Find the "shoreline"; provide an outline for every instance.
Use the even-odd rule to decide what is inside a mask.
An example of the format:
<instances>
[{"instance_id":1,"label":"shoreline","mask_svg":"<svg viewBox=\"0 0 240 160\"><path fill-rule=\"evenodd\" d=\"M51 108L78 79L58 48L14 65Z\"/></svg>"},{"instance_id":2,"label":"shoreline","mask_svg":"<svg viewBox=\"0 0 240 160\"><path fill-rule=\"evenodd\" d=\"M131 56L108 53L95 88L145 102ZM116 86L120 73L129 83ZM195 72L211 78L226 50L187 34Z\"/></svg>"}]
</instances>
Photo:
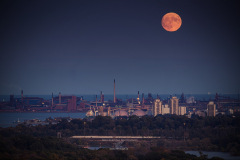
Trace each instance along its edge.
<instances>
[{"instance_id":1,"label":"shoreline","mask_svg":"<svg viewBox=\"0 0 240 160\"><path fill-rule=\"evenodd\" d=\"M62 111L51 111L53 112L40 111L34 112L36 111L32 112L34 111L0 111L0 113L86 113L87 111L72 112Z\"/></svg>"}]
</instances>

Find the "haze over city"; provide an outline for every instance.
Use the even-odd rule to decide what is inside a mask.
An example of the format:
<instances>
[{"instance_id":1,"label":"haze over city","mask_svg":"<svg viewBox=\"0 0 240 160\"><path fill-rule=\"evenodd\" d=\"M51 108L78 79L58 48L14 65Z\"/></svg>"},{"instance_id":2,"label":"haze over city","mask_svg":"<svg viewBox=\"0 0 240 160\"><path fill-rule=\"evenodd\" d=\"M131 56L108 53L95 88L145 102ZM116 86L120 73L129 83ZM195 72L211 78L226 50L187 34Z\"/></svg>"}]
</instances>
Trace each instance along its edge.
<instances>
[{"instance_id":1,"label":"haze over city","mask_svg":"<svg viewBox=\"0 0 240 160\"><path fill-rule=\"evenodd\" d=\"M0 69L1 73L0 88L0 95L19 94L23 88L25 95L58 93L69 94L98 94L100 90L105 94L113 94L113 79L116 79L116 94L136 94L138 90L142 93L154 93L164 94L183 93L203 94L220 92L237 94L240 87L240 78L239 73L240 65L239 26L237 1L171 1L128 1L122 0L120 1L1 1L1 24ZM177 32L168 32L161 26L161 19L167 12L176 12L182 19L182 25Z\"/></svg>"}]
</instances>

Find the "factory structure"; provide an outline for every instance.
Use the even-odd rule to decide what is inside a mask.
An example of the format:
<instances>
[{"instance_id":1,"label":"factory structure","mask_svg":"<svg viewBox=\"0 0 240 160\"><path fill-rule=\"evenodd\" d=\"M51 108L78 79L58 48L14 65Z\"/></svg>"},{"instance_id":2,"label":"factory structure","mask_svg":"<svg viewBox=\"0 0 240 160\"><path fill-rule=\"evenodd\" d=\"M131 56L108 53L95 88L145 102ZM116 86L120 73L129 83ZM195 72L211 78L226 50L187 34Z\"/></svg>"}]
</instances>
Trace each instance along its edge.
<instances>
[{"instance_id":1,"label":"factory structure","mask_svg":"<svg viewBox=\"0 0 240 160\"><path fill-rule=\"evenodd\" d=\"M86 112L86 117L94 117L99 115L104 116L110 116L114 118L121 117L128 117L134 115L140 117L147 115L151 115L153 116L169 114L172 115L186 115L190 117L194 114L200 116L215 116L219 113L224 114L232 114L236 111L239 111L239 100L232 100L228 99L226 100L222 99L220 95L216 94L215 100L211 101L199 101L195 100L191 95L187 100L183 94L178 98L175 96L171 96L166 99L162 99L158 96L154 99L152 95L148 94L145 98L143 92L141 98L138 90L137 94L137 98L129 98L124 101L117 98L116 93L116 82L114 78L113 85L113 100L105 100L103 92L101 91L99 97L97 94L94 101L90 101L84 100L83 97L78 97L74 95L64 95L60 92L56 95L52 94L51 99L45 100L44 98L24 96L22 89L21 93L21 97L15 98L14 99L14 95L10 95L10 99L9 103L4 103L8 105L8 107L3 107L3 102L0 106L0 110L7 108L9 110L28 112Z\"/></svg>"}]
</instances>

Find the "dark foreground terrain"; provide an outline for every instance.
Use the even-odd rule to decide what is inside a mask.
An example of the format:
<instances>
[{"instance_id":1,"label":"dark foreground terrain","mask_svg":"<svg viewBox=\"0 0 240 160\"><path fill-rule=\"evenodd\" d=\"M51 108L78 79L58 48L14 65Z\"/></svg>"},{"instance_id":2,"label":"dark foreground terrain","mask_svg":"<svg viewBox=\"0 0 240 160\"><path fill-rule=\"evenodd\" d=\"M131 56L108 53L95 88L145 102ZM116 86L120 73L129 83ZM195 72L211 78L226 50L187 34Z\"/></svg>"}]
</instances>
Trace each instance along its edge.
<instances>
[{"instance_id":1,"label":"dark foreground terrain","mask_svg":"<svg viewBox=\"0 0 240 160\"><path fill-rule=\"evenodd\" d=\"M240 145L240 115L228 116L224 116L220 115L215 117L194 117L190 119L183 116L167 116L159 116L155 117L145 116L141 118L134 116L127 118L122 118L114 120L110 117L105 117L99 116L91 121L84 119L74 119L69 122L64 118L60 123L55 124L32 126L22 124L15 127L4 128L0 128L0 159L208 159L203 154L199 157L186 154L181 150L203 150L229 152L234 155L239 155ZM106 149L92 150L81 148L81 146L92 143L95 145L100 142L89 142L85 140L72 140L70 137L76 135L114 135L143 136L160 136L164 139L157 140L129 142L125 141L122 145L128 148L128 150L114 150ZM57 138L57 133L61 133L61 138ZM220 158L211 158L215 160Z\"/></svg>"},{"instance_id":2,"label":"dark foreground terrain","mask_svg":"<svg viewBox=\"0 0 240 160\"><path fill-rule=\"evenodd\" d=\"M145 147L130 148L127 150L114 150L106 149L92 150L81 148L79 148L75 145L70 144L61 139L54 138L50 137L42 138L35 138L31 136L18 136L20 137L13 138L13 137L7 140L5 138L5 143L1 141L0 155L0 159L7 159L11 160L18 159L24 160L25 159L36 159L34 160L49 159L59 160L72 159L87 160L92 159L96 160L101 159L109 159L116 160L120 159L143 160L155 159L157 160L161 159L178 160L183 160L187 159L196 160L200 160L207 159L205 155L201 155L199 158L193 155L186 154L182 151L176 150L167 150L160 147L152 147L149 149L143 148ZM222 159L216 157L211 159L220 160Z\"/></svg>"}]
</instances>

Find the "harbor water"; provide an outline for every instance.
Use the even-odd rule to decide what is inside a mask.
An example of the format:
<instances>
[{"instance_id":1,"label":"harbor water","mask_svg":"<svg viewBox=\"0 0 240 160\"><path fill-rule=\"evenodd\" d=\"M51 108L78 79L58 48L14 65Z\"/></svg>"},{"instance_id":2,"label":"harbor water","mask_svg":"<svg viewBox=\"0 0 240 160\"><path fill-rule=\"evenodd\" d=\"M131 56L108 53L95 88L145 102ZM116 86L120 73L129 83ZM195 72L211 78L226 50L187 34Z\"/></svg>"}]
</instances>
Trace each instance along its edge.
<instances>
[{"instance_id":1,"label":"harbor water","mask_svg":"<svg viewBox=\"0 0 240 160\"><path fill-rule=\"evenodd\" d=\"M37 119L41 121L43 121L50 117L53 118L62 117L79 118L85 118L86 114L87 113L52 113L44 112L46 113L33 112L27 113L29 112L1 112L0 115L0 127L13 127L17 125L16 121L17 122L23 122L27 120Z\"/></svg>"}]
</instances>

